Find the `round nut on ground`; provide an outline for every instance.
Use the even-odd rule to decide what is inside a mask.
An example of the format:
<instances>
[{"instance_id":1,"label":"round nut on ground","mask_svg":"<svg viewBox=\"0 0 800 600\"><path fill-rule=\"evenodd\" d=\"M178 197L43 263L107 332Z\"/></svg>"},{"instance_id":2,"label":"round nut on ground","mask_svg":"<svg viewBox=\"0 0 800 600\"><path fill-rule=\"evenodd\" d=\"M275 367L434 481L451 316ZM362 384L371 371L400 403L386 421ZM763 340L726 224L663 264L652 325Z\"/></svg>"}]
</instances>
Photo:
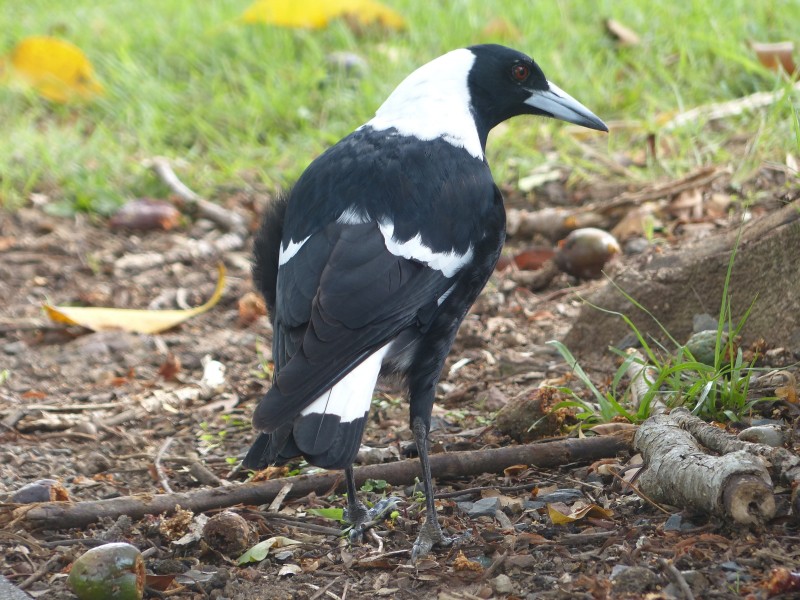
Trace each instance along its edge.
<instances>
[{"instance_id":1,"label":"round nut on ground","mask_svg":"<svg viewBox=\"0 0 800 600\"><path fill-rule=\"evenodd\" d=\"M145 576L145 568L141 553L136 547L126 543L110 543L91 549L74 561L66 584L80 600L140 600L143 595Z\"/></svg>"},{"instance_id":2,"label":"round nut on ground","mask_svg":"<svg viewBox=\"0 0 800 600\"><path fill-rule=\"evenodd\" d=\"M252 546L253 538L252 532L246 520L239 515L231 511L225 511L215 515L208 520L203 529L202 538L209 547L223 555L232 556L237 556Z\"/></svg>"}]
</instances>

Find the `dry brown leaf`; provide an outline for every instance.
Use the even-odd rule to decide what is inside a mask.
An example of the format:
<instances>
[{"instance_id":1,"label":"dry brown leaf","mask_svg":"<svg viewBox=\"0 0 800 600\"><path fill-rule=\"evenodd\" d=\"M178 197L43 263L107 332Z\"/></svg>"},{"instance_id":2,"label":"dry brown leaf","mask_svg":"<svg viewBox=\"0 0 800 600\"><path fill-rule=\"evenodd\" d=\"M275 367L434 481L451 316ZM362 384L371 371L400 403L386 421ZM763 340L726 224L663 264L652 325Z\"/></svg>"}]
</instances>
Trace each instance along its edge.
<instances>
[{"instance_id":1,"label":"dry brown leaf","mask_svg":"<svg viewBox=\"0 0 800 600\"><path fill-rule=\"evenodd\" d=\"M82 326L95 331L118 330L136 333L154 334L169 329L192 317L207 311L221 299L225 286L225 269L221 262L218 268L218 282L212 297L205 303L198 307L182 310L156 310L91 307L55 307L45 304L44 309L52 320L59 323Z\"/></svg>"},{"instance_id":2,"label":"dry brown leaf","mask_svg":"<svg viewBox=\"0 0 800 600\"><path fill-rule=\"evenodd\" d=\"M784 42L768 43L752 42L751 47L756 54L759 61L763 66L771 70L776 71L783 69L787 74L792 75L797 71L797 65L794 60L793 56L794 48L794 43L790 41L782 41Z\"/></svg>"},{"instance_id":3,"label":"dry brown leaf","mask_svg":"<svg viewBox=\"0 0 800 600\"><path fill-rule=\"evenodd\" d=\"M177 209L167 202L148 198L141 198L126 203L112 216L109 222L112 228L123 228L139 230L153 230L157 229L170 230L179 225L181 214Z\"/></svg>"},{"instance_id":4,"label":"dry brown leaf","mask_svg":"<svg viewBox=\"0 0 800 600\"><path fill-rule=\"evenodd\" d=\"M641 41L639 36L634 31L617 20L611 19L606 19L605 24L606 31L618 42L620 46L634 46L639 45Z\"/></svg>"},{"instance_id":5,"label":"dry brown leaf","mask_svg":"<svg viewBox=\"0 0 800 600\"><path fill-rule=\"evenodd\" d=\"M96 79L92 65L81 50L70 42L47 36L32 36L22 40L11 53L11 64L17 80L33 89L46 99L60 103L66 103L77 100L88 100L103 93L103 87Z\"/></svg>"},{"instance_id":6,"label":"dry brown leaf","mask_svg":"<svg viewBox=\"0 0 800 600\"><path fill-rule=\"evenodd\" d=\"M475 561L468 559L463 553L463 551L459 550L458 554L453 562L453 567L455 571L467 571L482 572L483 568L481 564Z\"/></svg>"},{"instance_id":7,"label":"dry brown leaf","mask_svg":"<svg viewBox=\"0 0 800 600\"><path fill-rule=\"evenodd\" d=\"M255 292L250 291L240 298L238 302L238 321L241 326L246 326L252 323L261 317L267 315L266 305L263 297Z\"/></svg>"},{"instance_id":8,"label":"dry brown leaf","mask_svg":"<svg viewBox=\"0 0 800 600\"><path fill-rule=\"evenodd\" d=\"M547 505L548 513L553 524L560 525L571 523L589 517L593 517L606 519L610 519L614 516L612 512L595 504L590 504L581 506L578 502L571 508L562 503L552 503Z\"/></svg>"},{"instance_id":9,"label":"dry brown leaf","mask_svg":"<svg viewBox=\"0 0 800 600\"><path fill-rule=\"evenodd\" d=\"M513 23L502 17L497 17L490 20L482 30L483 36L489 38L502 38L516 40L521 37L521 32Z\"/></svg>"},{"instance_id":10,"label":"dry brown leaf","mask_svg":"<svg viewBox=\"0 0 800 600\"><path fill-rule=\"evenodd\" d=\"M701 218L703 213L703 200L702 191L698 188L694 188L684 191L677 195L669 204L668 209L671 214L677 218L687 220Z\"/></svg>"}]
</instances>

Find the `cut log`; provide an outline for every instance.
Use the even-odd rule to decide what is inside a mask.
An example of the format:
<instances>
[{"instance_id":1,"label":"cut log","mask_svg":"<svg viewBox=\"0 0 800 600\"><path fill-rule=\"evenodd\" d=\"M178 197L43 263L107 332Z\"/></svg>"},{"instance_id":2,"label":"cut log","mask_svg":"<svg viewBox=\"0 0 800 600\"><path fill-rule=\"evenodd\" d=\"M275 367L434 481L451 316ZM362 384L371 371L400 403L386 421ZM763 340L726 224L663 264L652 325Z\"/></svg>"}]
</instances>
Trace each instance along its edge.
<instances>
[{"instance_id":1,"label":"cut log","mask_svg":"<svg viewBox=\"0 0 800 600\"><path fill-rule=\"evenodd\" d=\"M344 490L344 481L340 471L322 473L180 493L153 495L137 495L104 500L73 503L59 502L38 504L7 509L5 517L0 511L0 523L11 518L31 528L63 529L86 526L104 517L115 519L124 514L136 520L150 514L172 513L178 506L195 513L242 504L258 505L270 503L287 484L291 484L290 497L301 497L313 492L322 495L333 489ZM571 438L533 444L483 450L437 454L430 456L432 474L439 480L495 472L499 473L511 465L526 464L543 468L550 468L578 462L587 462L614 456L630 449L630 433L589 438ZM416 458L392 463L358 467L354 469L356 482L360 486L368 479L382 479L393 485L410 485L421 476L419 462Z\"/></svg>"},{"instance_id":2,"label":"cut log","mask_svg":"<svg viewBox=\"0 0 800 600\"><path fill-rule=\"evenodd\" d=\"M645 467L638 481L639 487L643 493L657 501L684 508L689 508L732 518L735 522L745 524L760 524L772 518L776 510L771 479L762 460L754 454L740 449L720 456L708 454L691 433L682 426L686 416L692 418L685 409L676 409L670 414L651 417L640 426L634 438L634 446L642 453Z\"/></svg>"}]
</instances>

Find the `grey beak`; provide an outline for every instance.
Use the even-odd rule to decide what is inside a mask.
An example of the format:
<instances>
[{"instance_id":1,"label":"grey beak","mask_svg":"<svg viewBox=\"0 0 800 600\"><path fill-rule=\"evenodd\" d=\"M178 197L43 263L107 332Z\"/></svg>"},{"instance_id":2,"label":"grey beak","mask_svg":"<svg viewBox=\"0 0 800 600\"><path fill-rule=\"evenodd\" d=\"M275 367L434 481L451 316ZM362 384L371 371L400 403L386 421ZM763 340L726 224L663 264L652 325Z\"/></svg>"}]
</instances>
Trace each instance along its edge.
<instances>
[{"instance_id":1,"label":"grey beak","mask_svg":"<svg viewBox=\"0 0 800 600\"><path fill-rule=\"evenodd\" d=\"M582 104L551 82L548 82L549 89L545 91L534 91L525 103L557 119L600 131L608 132L608 128L604 122Z\"/></svg>"}]
</instances>

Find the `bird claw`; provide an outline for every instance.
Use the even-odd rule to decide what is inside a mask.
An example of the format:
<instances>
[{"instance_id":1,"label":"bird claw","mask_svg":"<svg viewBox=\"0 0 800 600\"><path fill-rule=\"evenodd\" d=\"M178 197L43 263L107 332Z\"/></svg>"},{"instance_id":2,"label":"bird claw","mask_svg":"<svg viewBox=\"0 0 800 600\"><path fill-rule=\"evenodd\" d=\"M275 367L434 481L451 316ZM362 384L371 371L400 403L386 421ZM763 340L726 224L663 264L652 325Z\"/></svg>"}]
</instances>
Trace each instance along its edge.
<instances>
[{"instance_id":1,"label":"bird claw","mask_svg":"<svg viewBox=\"0 0 800 600\"><path fill-rule=\"evenodd\" d=\"M427 520L422 526L416 540L413 545L411 553L411 564L415 563L420 558L428 554L434 546L445 547L449 547L454 545L458 546L469 540L471 536L469 532L456 536L451 537L445 536L437 521L431 521Z\"/></svg>"},{"instance_id":2,"label":"bird claw","mask_svg":"<svg viewBox=\"0 0 800 600\"><path fill-rule=\"evenodd\" d=\"M363 541L365 533L377 524L392 510L398 505L399 499L391 497L382 499L374 504L372 508L367 508L359 502L356 506L348 508L345 513L345 519L351 523L351 528L348 534L351 543L359 543Z\"/></svg>"}]
</instances>

